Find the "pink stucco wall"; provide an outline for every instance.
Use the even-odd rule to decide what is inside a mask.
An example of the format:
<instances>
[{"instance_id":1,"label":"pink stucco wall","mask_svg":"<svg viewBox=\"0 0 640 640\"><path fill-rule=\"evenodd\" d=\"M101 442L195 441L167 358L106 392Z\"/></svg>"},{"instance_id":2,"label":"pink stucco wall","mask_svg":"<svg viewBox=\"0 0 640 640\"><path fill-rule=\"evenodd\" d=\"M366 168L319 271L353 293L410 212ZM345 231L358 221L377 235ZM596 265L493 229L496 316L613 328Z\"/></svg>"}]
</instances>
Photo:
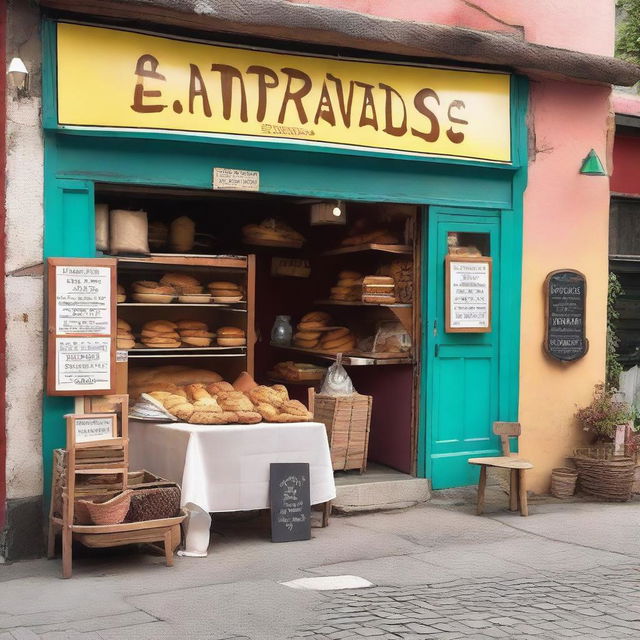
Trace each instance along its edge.
<instances>
[{"instance_id":1,"label":"pink stucco wall","mask_svg":"<svg viewBox=\"0 0 640 640\"><path fill-rule=\"evenodd\" d=\"M534 43L604 55L612 55L614 43L614 0L391 0L289 0L293 2L340 8L384 17L457 26L512 34Z\"/></svg>"}]
</instances>

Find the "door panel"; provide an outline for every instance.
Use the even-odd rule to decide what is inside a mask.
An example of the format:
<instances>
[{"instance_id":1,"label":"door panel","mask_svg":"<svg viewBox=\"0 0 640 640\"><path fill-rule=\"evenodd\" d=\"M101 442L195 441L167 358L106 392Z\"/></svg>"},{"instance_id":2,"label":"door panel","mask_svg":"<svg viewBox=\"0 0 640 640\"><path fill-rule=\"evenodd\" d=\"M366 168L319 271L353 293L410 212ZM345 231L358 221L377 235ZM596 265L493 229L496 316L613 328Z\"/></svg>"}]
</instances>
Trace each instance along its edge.
<instances>
[{"instance_id":1,"label":"door panel","mask_svg":"<svg viewBox=\"0 0 640 640\"><path fill-rule=\"evenodd\" d=\"M499 365L500 305L499 287L500 279L500 215L495 211L454 210L433 208L429 213L429 236L427 314L426 360L428 369L428 391L426 395L427 444L433 489L460 486L477 482L477 468L467 464L468 457L499 454L499 440L492 432L492 423L499 418ZM491 307L492 329L489 333L445 333L444 305L445 297L445 259L450 247L456 245L476 248L483 255L492 257Z\"/></svg>"}]
</instances>

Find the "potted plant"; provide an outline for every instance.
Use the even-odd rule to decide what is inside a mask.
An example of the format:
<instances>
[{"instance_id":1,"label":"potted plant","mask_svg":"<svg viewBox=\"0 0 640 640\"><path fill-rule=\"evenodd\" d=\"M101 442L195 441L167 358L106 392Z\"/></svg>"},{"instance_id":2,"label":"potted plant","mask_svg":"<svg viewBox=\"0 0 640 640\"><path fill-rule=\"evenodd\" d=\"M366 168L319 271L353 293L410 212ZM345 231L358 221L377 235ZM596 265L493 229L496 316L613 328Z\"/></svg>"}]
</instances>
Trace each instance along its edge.
<instances>
[{"instance_id":1,"label":"potted plant","mask_svg":"<svg viewBox=\"0 0 640 640\"><path fill-rule=\"evenodd\" d=\"M624 433L631 420L636 416L632 406L625 402L616 389L606 388L604 384L597 384L591 404L577 410L576 419L583 429L593 435L596 443L602 443L596 446L577 449L573 458L578 470L578 483L583 492L608 500L617 501L625 501L631 499L634 477L635 463L632 458L624 456L624 445L620 448L612 443L617 434Z\"/></svg>"}]
</instances>

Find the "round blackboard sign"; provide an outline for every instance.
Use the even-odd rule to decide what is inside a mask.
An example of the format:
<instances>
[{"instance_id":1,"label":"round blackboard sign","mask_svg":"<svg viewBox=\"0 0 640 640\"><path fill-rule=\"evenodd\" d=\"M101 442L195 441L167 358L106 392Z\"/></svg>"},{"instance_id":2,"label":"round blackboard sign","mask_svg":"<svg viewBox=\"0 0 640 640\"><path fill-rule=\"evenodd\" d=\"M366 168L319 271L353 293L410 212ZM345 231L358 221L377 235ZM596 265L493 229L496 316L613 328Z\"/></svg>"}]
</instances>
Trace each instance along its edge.
<instances>
[{"instance_id":1,"label":"round blackboard sign","mask_svg":"<svg viewBox=\"0 0 640 640\"><path fill-rule=\"evenodd\" d=\"M586 285L586 279L583 274L575 270L567 270L552 271L547 277L545 282L546 316L545 350L552 357L558 360L566 362L574 361L584 356L588 350L588 341L585 335Z\"/></svg>"}]
</instances>

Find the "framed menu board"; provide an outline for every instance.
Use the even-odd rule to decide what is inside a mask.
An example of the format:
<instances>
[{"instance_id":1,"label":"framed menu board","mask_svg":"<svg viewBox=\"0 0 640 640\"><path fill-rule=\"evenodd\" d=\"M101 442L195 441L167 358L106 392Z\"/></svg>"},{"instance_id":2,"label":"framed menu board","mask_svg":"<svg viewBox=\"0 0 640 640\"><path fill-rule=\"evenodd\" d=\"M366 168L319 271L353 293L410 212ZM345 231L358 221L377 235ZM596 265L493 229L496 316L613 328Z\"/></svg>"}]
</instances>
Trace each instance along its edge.
<instances>
[{"instance_id":1,"label":"framed menu board","mask_svg":"<svg viewBox=\"0 0 640 640\"><path fill-rule=\"evenodd\" d=\"M549 356L564 363L574 361L582 357L587 353L589 345L586 336L585 318L586 312L586 278L581 272L569 269L552 271L546 278L545 283L546 326L544 347Z\"/></svg>"},{"instance_id":2,"label":"framed menu board","mask_svg":"<svg viewBox=\"0 0 640 640\"><path fill-rule=\"evenodd\" d=\"M47 395L70 395L75 396L108 394L115 392L115 338L117 331L115 296L116 292L116 259L49 258L47 265L48 332Z\"/></svg>"},{"instance_id":3,"label":"framed menu board","mask_svg":"<svg viewBox=\"0 0 640 640\"><path fill-rule=\"evenodd\" d=\"M445 332L450 333L486 333L491 332L492 264L492 259L488 257L473 257L449 255L445 259Z\"/></svg>"}]
</instances>

